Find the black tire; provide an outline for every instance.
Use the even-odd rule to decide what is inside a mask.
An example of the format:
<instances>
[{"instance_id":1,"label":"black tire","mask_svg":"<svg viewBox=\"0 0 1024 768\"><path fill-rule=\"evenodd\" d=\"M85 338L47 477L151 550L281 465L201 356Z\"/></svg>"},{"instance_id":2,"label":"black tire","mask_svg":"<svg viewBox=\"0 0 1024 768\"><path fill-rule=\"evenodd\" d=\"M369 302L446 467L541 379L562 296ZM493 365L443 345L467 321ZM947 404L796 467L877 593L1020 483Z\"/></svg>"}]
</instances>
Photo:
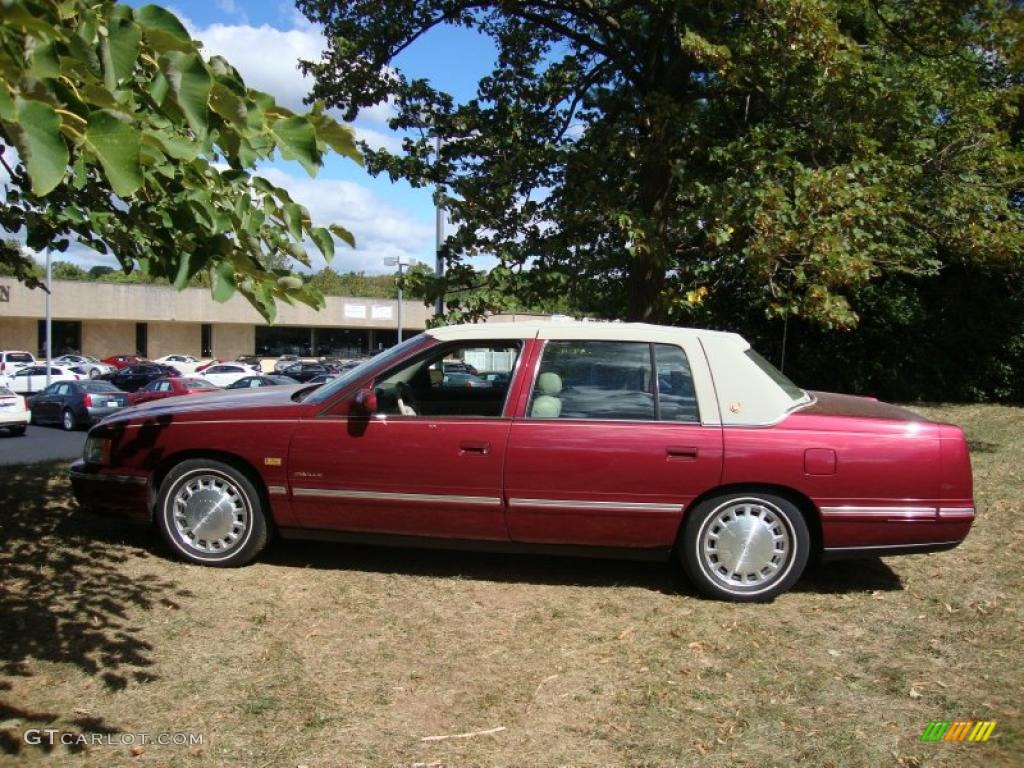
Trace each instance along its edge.
<instances>
[{"instance_id":1,"label":"black tire","mask_svg":"<svg viewBox=\"0 0 1024 768\"><path fill-rule=\"evenodd\" d=\"M78 427L78 421L74 413L71 409L65 408L63 411L61 419L61 426L66 431L75 431Z\"/></svg>"},{"instance_id":2,"label":"black tire","mask_svg":"<svg viewBox=\"0 0 1024 768\"><path fill-rule=\"evenodd\" d=\"M10 431L13 436L23 436L26 434L27 426L23 424L18 426L10 427Z\"/></svg>"},{"instance_id":3,"label":"black tire","mask_svg":"<svg viewBox=\"0 0 1024 768\"><path fill-rule=\"evenodd\" d=\"M807 564L811 545L810 534L802 513L791 501L774 493L755 491L719 495L706 499L687 513L677 548L676 555L691 583L704 595L717 599L739 602L762 602L771 600L788 589L799 579Z\"/></svg>"},{"instance_id":4,"label":"black tire","mask_svg":"<svg viewBox=\"0 0 1024 768\"><path fill-rule=\"evenodd\" d=\"M183 461L172 469L161 483L155 511L156 521L162 535L176 556L193 563L218 567L237 567L249 563L265 548L268 538L268 527L262 495L249 477L231 465L211 459L200 458ZM208 505L213 505L209 513L197 518ZM198 520L199 526L189 527Z\"/></svg>"}]
</instances>

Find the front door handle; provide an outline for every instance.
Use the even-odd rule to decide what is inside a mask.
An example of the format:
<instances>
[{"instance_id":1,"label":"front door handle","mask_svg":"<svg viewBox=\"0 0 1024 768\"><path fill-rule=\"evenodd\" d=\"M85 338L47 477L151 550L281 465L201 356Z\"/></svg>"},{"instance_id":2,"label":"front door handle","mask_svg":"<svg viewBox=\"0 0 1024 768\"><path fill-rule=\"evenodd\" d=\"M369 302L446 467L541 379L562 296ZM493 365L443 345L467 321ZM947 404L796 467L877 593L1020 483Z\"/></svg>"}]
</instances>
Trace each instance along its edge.
<instances>
[{"instance_id":1,"label":"front door handle","mask_svg":"<svg viewBox=\"0 0 1024 768\"><path fill-rule=\"evenodd\" d=\"M698 458L698 448L694 446L668 446L666 449L668 460L694 460Z\"/></svg>"},{"instance_id":2,"label":"front door handle","mask_svg":"<svg viewBox=\"0 0 1024 768\"><path fill-rule=\"evenodd\" d=\"M459 444L460 454L465 454L469 453L481 455L488 455L491 443L483 441L461 441Z\"/></svg>"}]
</instances>

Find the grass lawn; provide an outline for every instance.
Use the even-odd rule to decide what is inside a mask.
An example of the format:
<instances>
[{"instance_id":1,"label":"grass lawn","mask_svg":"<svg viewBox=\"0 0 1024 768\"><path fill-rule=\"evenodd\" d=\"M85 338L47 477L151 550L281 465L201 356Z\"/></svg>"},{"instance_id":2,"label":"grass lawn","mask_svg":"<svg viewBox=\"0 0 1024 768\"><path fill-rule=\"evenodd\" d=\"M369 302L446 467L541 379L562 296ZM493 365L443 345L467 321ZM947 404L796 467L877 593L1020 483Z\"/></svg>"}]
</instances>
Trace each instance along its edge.
<instances>
[{"instance_id":1,"label":"grass lawn","mask_svg":"<svg viewBox=\"0 0 1024 768\"><path fill-rule=\"evenodd\" d=\"M972 443L979 519L965 544L949 553L837 564L805 577L795 590L768 605L732 605L699 599L660 565L276 542L258 563L243 569L217 571L172 561L154 533L77 513L61 464L0 468L0 764L260 766L944 766L1021 764L1024 590L1024 410L990 405L918 409L965 427ZM22 733L32 727L78 734L203 733L201 746L100 745L82 749L23 744ZM921 743L919 737L930 720L998 720L988 743Z\"/></svg>"}]
</instances>

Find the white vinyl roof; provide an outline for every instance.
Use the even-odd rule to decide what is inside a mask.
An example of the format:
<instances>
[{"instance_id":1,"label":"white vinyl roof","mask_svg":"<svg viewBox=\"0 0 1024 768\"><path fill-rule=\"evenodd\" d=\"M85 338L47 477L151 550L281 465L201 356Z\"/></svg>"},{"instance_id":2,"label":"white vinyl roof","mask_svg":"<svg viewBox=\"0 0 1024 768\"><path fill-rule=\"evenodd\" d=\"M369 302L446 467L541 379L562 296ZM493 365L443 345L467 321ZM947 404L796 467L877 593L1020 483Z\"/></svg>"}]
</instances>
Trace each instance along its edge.
<instances>
[{"instance_id":1,"label":"white vinyl roof","mask_svg":"<svg viewBox=\"0 0 1024 768\"><path fill-rule=\"evenodd\" d=\"M701 329L673 327L639 323L629 323L532 320L528 321L496 322L454 325L428 329L425 333L443 341L471 340L480 338L493 339L519 339L533 337L556 339L578 339L619 341L680 342L684 339L712 337L730 340L743 350L750 346L739 334Z\"/></svg>"}]
</instances>

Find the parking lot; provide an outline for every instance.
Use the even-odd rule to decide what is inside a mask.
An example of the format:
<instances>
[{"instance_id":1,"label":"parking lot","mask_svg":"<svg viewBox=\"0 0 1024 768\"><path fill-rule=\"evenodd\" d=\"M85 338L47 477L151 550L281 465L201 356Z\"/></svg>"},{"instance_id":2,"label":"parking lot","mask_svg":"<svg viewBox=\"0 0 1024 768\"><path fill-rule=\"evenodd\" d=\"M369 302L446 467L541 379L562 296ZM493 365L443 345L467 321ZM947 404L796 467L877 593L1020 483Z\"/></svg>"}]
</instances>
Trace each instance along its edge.
<instances>
[{"instance_id":1,"label":"parking lot","mask_svg":"<svg viewBox=\"0 0 1024 768\"><path fill-rule=\"evenodd\" d=\"M61 460L71 460L81 455L87 431L66 432L58 427L30 425L24 436L12 436L4 432L0 432L0 465L12 465Z\"/></svg>"}]
</instances>

